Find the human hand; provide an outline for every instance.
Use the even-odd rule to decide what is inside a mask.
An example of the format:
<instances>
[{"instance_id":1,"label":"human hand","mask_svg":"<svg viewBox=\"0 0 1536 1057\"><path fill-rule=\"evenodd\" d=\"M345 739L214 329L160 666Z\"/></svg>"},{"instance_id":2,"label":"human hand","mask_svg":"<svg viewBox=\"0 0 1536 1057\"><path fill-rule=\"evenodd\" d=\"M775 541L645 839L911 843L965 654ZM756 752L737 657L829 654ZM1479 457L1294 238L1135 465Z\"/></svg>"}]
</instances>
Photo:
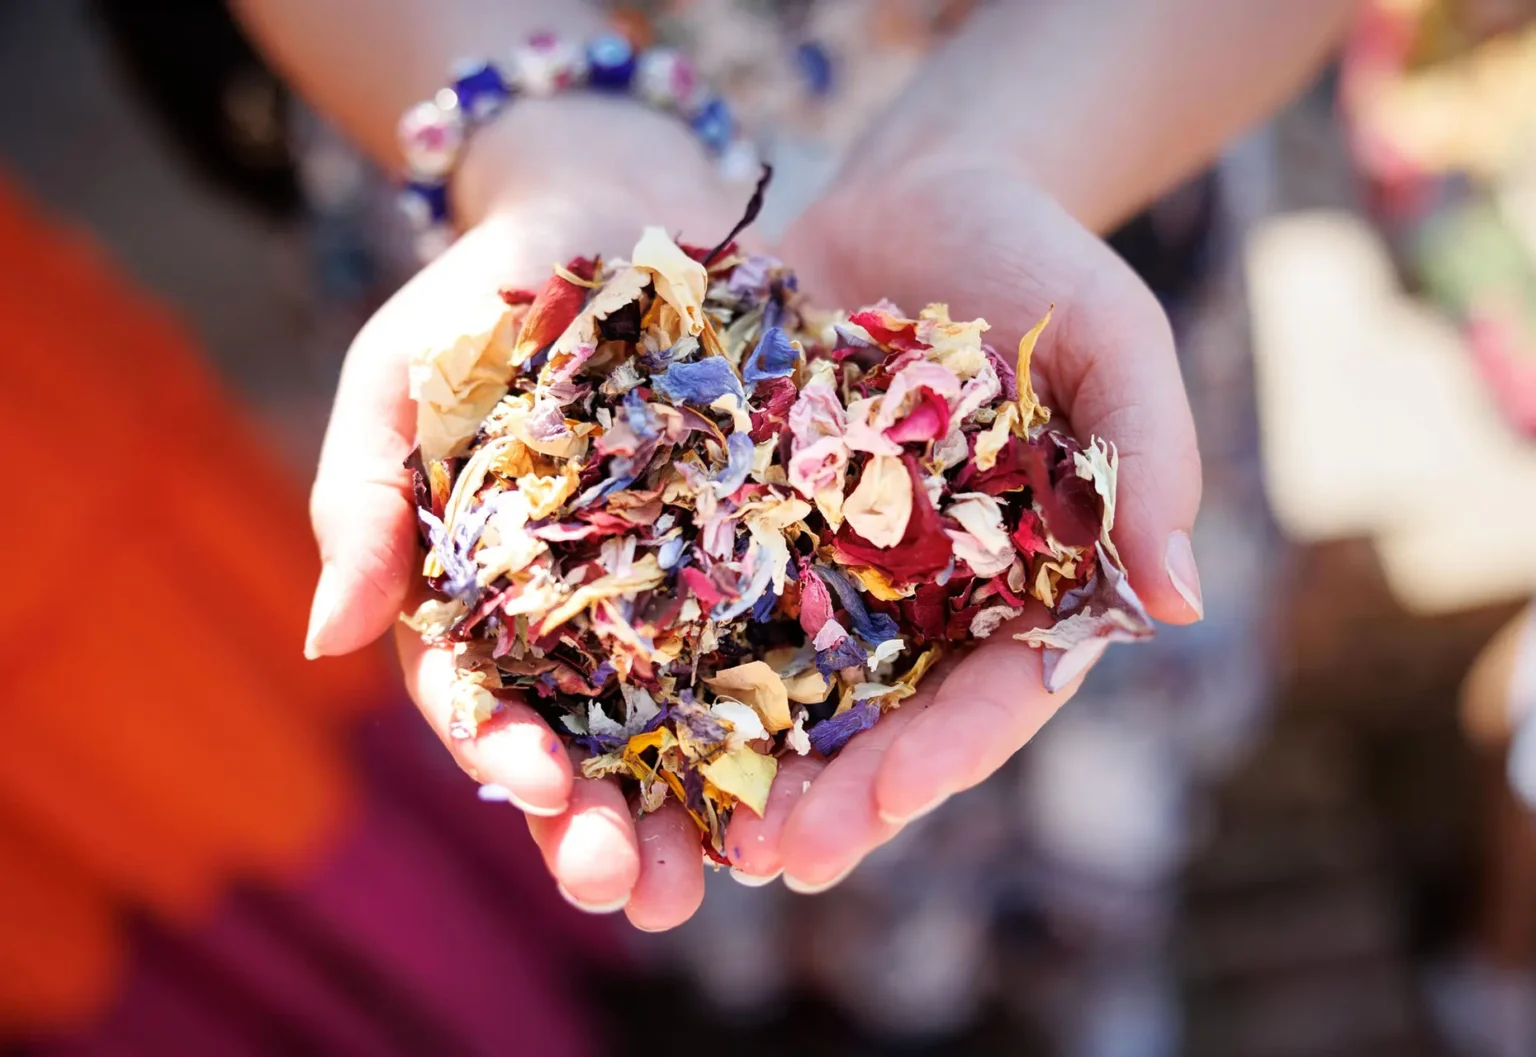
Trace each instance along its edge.
<instances>
[{"instance_id":1,"label":"human hand","mask_svg":"<svg viewBox=\"0 0 1536 1057\"><path fill-rule=\"evenodd\" d=\"M1132 582L1153 617L1178 625L1201 619L1199 581L1188 539L1201 492L1200 460L1169 326L1154 296L1114 252L1008 167L934 159L862 179L856 173L819 203L790 234L782 255L801 272L801 286L814 302L854 307L886 297L910 311L930 301L948 301L955 319L987 318L998 348L1008 347L1055 306L1032 362L1036 390L1056 416L1052 423L1086 441L1092 434L1116 443L1121 456L1115 540ZM830 762L807 756L782 759L764 817L737 810L725 839L738 878L753 884L779 875L797 892L822 891L844 878L868 853L945 799L984 780L1030 739L1081 684L1082 670L1054 695L1043 689L1040 652L1013 639L1007 628L940 666L911 698L854 739ZM1034 626L1027 614L1012 631Z\"/></svg>"},{"instance_id":2,"label":"human hand","mask_svg":"<svg viewBox=\"0 0 1536 1057\"><path fill-rule=\"evenodd\" d=\"M312 495L311 514L323 561L305 652L312 656L343 654L364 647L393 627L408 691L461 768L478 781L502 786L524 812L549 869L570 901L592 911L624 908L638 927L654 929L685 920L702 899L702 860L698 830L676 802L635 822L616 782L581 778L561 741L528 705L511 701L470 740L450 735L454 659L450 650L430 647L396 620L422 577L415 506L404 461L416 446L416 408L408 393L408 363L417 350L453 336L466 313L504 286L536 287L549 277L551 264L595 252L627 254L642 226L660 221L700 242L717 240L739 217L745 195L718 183L714 168L682 125L622 102L574 97L513 108L477 139L453 189L460 214L473 222L462 238L403 287L361 330L346 357Z\"/></svg>"}]
</instances>

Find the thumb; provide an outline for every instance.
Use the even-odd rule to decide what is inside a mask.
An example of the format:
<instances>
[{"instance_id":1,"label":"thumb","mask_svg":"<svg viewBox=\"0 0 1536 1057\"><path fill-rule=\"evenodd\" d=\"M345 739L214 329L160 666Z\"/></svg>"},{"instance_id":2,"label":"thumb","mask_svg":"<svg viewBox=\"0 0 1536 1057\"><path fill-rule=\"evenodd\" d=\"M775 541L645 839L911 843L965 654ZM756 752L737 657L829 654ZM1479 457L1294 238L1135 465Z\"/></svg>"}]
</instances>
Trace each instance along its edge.
<instances>
[{"instance_id":1,"label":"thumb","mask_svg":"<svg viewBox=\"0 0 1536 1057\"><path fill-rule=\"evenodd\" d=\"M344 654L367 645L388 630L400 614L419 572L416 519L411 476L403 464L415 447L416 408L409 392L409 365L414 353L457 335L443 331L476 316L477 303L495 297L503 259L508 256L505 233L485 225L471 231L401 288L365 325L352 344L342 370L311 496L310 512L323 564L304 649L308 658Z\"/></svg>"},{"instance_id":2,"label":"thumb","mask_svg":"<svg viewBox=\"0 0 1536 1057\"><path fill-rule=\"evenodd\" d=\"M410 476L403 465L414 444L414 407L407 393L407 349L390 345L390 305L363 329L349 352L339 383L310 503L310 514L322 562L304 649L307 658L345 654L367 645L385 632L400 614L410 587L417 549Z\"/></svg>"}]
</instances>

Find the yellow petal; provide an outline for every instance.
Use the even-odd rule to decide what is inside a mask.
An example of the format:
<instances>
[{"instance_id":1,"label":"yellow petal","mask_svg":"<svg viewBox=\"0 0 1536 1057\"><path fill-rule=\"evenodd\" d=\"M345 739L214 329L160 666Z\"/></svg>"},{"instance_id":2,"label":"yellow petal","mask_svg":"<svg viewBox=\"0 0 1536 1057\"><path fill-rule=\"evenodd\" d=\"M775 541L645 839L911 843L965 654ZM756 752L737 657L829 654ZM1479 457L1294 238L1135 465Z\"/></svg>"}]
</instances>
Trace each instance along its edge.
<instances>
[{"instance_id":1,"label":"yellow petal","mask_svg":"<svg viewBox=\"0 0 1536 1057\"><path fill-rule=\"evenodd\" d=\"M1050 322L1054 309L1053 304L1044 316L1021 340L1019 345L1017 370L1018 405L1023 430L1027 431L1037 425L1042 425L1049 421L1050 411L1040 403L1033 389L1030 371L1030 363L1035 346L1042 332Z\"/></svg>"},{"instance_id":2,"label":"yellow petal","mask_svg":"<svg viewBox=\"0 0 1536 1057\"><path fill-rule=\"evenodd\" d=\"M876 547L890 548L900 543L906 531L912 509L912 482L905 465L898 456L875 455L865 467L857 487L848 497L843 510L846 521L862 536Z\"/></svg>"},{"instance_id":3,"label":"yellow petal","mask_svg":"<svg viewBox=\"0 0 1536 1057\"><path fill-rule=\"evenodd\" d=\"M854 566L846 568L847 572L856 577L867 592L879 600L892 601L903 599L915 593L916 585L910 585L900 589L894 586L883 572L872 567L864 566Z\"/></svg>"},{"instance_id":4,"label":"yellow petal","mask_svg":"<svg viewBox=\"0 0 1536 1057\"><path fill-rule=\"evenodd\" d=\"M742 665L722 670L704 681L715 693L733 698L751 706L758 714L767 730L775 733L789 728L794 724L789 709L789 698L784 682L765 661L754 661Z\"/></svg>"},{"instance_id":5,"label":"yellow petal","mask_svg":"<svg viewBox=\"0 0 1536 1057\"><path fill-rule=\"evenodd\" d=\"M734 797L760 817L764 814L770 789L777 770L776 760L744 746L720 756L698 768L704 777L720 791Z\"/></svg>"},{"instance_id":6,"label":"yellow petal","mask_svg":"<svg viewBox=\"0 0 1536 1057\"><path fill-rule=\"evenodd\" d=\"M682 320L685 334L700 336L705 326L702 304L707 290L708 276L705 267L684 253L661 227L647 227L635 247L631 262L633 266L647 272L652 276L656 295L678 313Z\"/></svg>"}]
</instances>

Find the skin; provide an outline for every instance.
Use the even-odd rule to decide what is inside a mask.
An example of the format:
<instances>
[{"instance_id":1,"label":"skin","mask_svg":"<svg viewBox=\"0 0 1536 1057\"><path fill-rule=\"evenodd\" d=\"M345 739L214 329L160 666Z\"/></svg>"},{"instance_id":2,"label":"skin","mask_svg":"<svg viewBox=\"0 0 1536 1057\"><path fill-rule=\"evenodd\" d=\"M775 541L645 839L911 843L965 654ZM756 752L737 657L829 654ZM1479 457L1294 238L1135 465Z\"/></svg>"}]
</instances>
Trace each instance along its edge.
<instances>
[{"instance_id":1,"label":"skin","mask_svg":"<svg viewBox=\"0 0 1536 1057\"><path fill-rule=\"evenodd\" d=\"M956 319L987 317L995 346L1008 349L1054 304L1033 368L1042 397L1079 436L1099 435L1117 444L1122 461L1115 537L1133 583L1156 619L1183 624L1200 618L1198 579L1186 542L1201 496L1199 455L1167 321L1148 289L1092 232L1124 217L1206 161L1223 142L1302 84L1349 13L1346 0L1092 0L1038 0L987 7L939 53L828 192L775 250L801 272L803 288L821 303L854 306L887 297L906 307L947 300ZM675 805L635 822L613 782L586 780L533 710L513 705L473 742L447 736L449 657L395 624L420 571L404 459L414 446L414 410L406 391L406 364L424 328L453 326L454 305L470 293L542 282L551 262L594 251L626 254L643 224L660 222L702 243L719 236L741 213L742 193L719 186L708 161L679 122L625 101L575 96L518 103L474 140L452 188L466 231L458 243L401 289L359 333L346 358L311 500L323 565L306 653L331 656L362 648L393 628L410 694L466 773L509 788L564 895L589 911L624 911L637 927L658 931L686 921L703 897L699 834ZM991 775L1075 693L1076 682L1053 696L1040 687L1039 656L1003 631L945 665L910 699L831 760L786 758L762 819L737 810L725 843L739 874L813 892L831 886L912 818ZM547 27L582 34L596 28L581 4L389 0L246 0L236 6L281 70L379 159L394 167L391 125L402 108L434 91L451 59Z\"/></svg>"}]
</instances>

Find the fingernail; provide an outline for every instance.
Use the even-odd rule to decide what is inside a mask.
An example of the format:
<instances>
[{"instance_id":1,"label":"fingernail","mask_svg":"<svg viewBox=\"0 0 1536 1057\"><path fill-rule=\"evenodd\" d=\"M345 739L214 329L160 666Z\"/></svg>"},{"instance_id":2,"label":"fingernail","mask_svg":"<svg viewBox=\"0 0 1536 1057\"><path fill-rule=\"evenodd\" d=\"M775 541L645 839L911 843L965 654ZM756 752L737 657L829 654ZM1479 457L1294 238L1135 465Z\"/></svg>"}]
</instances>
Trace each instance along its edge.
<instances>
[{"instance_id":1,"label":"fingernail","mask_svg":"<svg viewBox=\"0 0 1536 1057\"><path fill-rule=\"evenodd\" d=\"M782 874L782 869L767 876L757 875L746 873L732 866L729 871L731 877L740 884L753 888L765 886L772 883Z\"/></svg>"},{"instance_id":2,"label":"fingernail","mask_svg":"<svg viewBox=\"0 0 1536 1057\"><path fill-rule=\"evenodd\" d=\"M568 807L568 803L554 808L529 804L508 788L505 792L505 800L526 814L538 817L555 817L564 813Z\"/></svg>"},{"instance_id":3,"label":"fingernail","mask_svg":"<svg viewBox=\"0 0 1536 1057\"><path fill-rule=\"evenodd\" d=\"M1183 599L1195 612L1198 618L1203 619L1204 613L1199 574L1189 534L1183 531L1176 531L1170 535L1165 553L1165 568L1172 584Z\"/></svg>"},{"instance_id":4,"label":"fingernail","mask_svg":"<svg viewBox=\"0 0 1536 1057\"><path fill-rule=\"evenodd\" d=\"M881 820L888 824L902 826L909 824L933 812L943 805L951 796L947 793L941 793L926 804L910 814L903 816L887 812L884 808L879 808L877 812Z\"/></svg>"},{"instance_id":5,"label":"fingernail","mask_svg":"<svg viewBox=\"0 0 1536 1057\"><path fill-rule=\"evenodd\" d=\"M804 895L813 895L827 891L839 884L851 874L858 864L857 862L848 866L841 872L825 882L816 883L804 882L786 873L782 876L784 884L790 891Z\"/></svg>"},{"instance_id":6,"label":"fingernail","mask_svg":"<svg viewBox=\"0 0 1536 1057\"><path fill-rule=\"evenodd\" d=\"M630 899L627 895L609 904L593 904L584 902L578 899L569 892L562 883L557 881L557 888L563 898L573 906L585 912L593 914L611 914L623 909Z\"/></svg>"},{"instance_id":7,"label":"fingernail","mask_svg":"<svg viewBox=\"0 0 1536 1057\"><path fill-rule=\"evenodd\" d=\"M326 632L334 620L340 604L340 582L331 565L326 563L322 569L313 600L303 653L307 659L314 660L325 655L323 642Z\"/></svg>"},{"instance_id":8,"label":"fingernail","mask_svg":"<svg viewBox=\"0 0 1536 1057\"><path fill-rule=\"evenodd\" d=\"M1057 658L1046 676L1044 684L1047 691L1054 694L1063 690L1073 681L1086 672L1101 658L1110 643L1107 639L1095 639L1083 642L1071 648Z\"/></svg>"}]
</instances>

